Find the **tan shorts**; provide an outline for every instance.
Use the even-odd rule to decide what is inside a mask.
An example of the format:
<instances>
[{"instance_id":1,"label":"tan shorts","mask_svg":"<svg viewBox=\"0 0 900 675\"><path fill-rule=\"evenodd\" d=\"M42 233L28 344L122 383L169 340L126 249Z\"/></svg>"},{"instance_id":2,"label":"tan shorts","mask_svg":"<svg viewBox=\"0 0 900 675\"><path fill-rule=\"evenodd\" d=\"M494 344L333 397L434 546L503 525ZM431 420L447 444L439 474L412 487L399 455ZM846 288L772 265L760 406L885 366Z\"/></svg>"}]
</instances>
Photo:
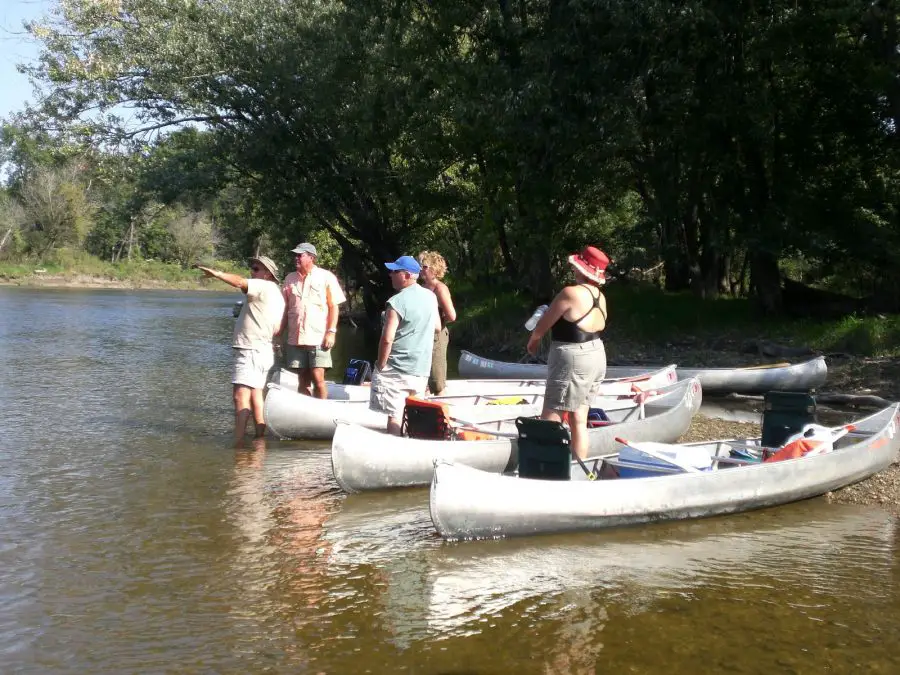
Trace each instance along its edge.
<instances>
[{"instance_id":1,"label":"tan shorts","mask_svg":"<svg viewBox=\"0 0 900 675\"><path fill-rule=\"evenodd\" d=\"M259 351L250 349L233 348L234 358L232 384L241 385L256 389L264 388L270 371L274 365L274 350Z\"/></svg>"},{"instance_id":2,"label":"tan shorts","mask_svg":"<svg viewBox=\"0 0 900 675\"><path fill-rule=\"evenodd\" d=\"M328 369L332 367L332 359L331 350L324 350L319 346L308 346L286 345L285 350L285 367L291 370L308 369L319 368Z\"/></svg>"},{"instance_id":3,"label":"tan shorts","mask_svg":"<svg viewBox=\"0 0 900 675\"><path fill-rule=\"evenodd\" d=\"M562 411L574 411L588 404L599 392L600 384L606 373L606 358L603 340L599 338L592 341L583 343L575 343L551 342L548 361L548 378L546 383L544 407Z\"/></svg>"},{"instance_id":4,"label":"tan shorts","mask_svg":"<svg viewBox=\"0 0 900 675\"><path fill-rule=\"evenodd\" d=\"M411 395L424 395L428 377L424 376L419 376L400 373L389 366L381 371L376 368L373 374L370 391L370 409L385 413L390 417L400 420L405 406L405 399Z\"/></svg>"}]
</instances>

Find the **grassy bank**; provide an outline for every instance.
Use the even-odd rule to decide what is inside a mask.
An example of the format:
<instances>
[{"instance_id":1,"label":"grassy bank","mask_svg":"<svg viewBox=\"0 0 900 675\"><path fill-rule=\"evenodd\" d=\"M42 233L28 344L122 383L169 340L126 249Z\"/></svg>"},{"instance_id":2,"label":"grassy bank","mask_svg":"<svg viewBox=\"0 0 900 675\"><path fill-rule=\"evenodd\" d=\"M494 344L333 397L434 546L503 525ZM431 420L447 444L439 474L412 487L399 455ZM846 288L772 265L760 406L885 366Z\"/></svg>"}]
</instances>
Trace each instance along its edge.
<instances>
[{"instance_id":1,"label":"grassy bank","mask_svg":"<svg viewBox=\"0 0 900 675\"><path fill-rule=\"evenodd\" d=\"M14 262L0 262L0 282L17 285L103 286L125 288L169 288L202 290L207 289L222 290L221 283L206 279L198 270L185 268L180 265L150 260L135 260L112 263L81 252L58 250L52 257ZM227 262L216 262L217 269L246 273L246 269L242 270Z\"/></svg>"},{"instance_id":2,"label":"grassy bank","mask_svg":"<svg viewBox=\"0 0 900 675\"><path fill-rule=\"evenodd\" d=\"M760 316L749 299L728 299L704 300L687 293L666 293L654 286L614 283L605 288L610 315L605 339L622 358L666 345L692 346L698 349L720 349L752 351L752 345L765 341L787 347L804 348L826 353L842 352L860 356L900 356L900 316L864 317L850 316L832 320L793 319L788 317L769 318ZM523 356L527 337L523 324L534 309L531 302L521 294L510 292L490 295L462 286L453 291L460 318L453 330L454 341L482 354L517 360Z\"/></svg>"},{"instance_id":3,"label":"grassy bank","mask_svg":"<svg viewBox=\"0 0 900 675\"><path fill-rule=\"evenodd\" d=\"M900 316L866 317L850 316L834 320L818 320L761 317L747 299L702 300L688 293L666 293L651 285L612 283L605 289L610 315L605 337L612 361L621 362L672 346L721 351L752 351L748 346L763 340L789 347L806 347L817 352L830 353L840 352L860 356L900 357ZM59 250L49 259L0 263L0 283L23 285L43 285L224 290L221 283L204 278L200 272L174 264L140 260L110 263L84 253ZM521 292L457 283L451 287L460 317L453 327L453 342L484 355L511 360L522 359L528 336L523 324L534 309L532 300ZM216 268L244 274L247 269L218 260Z\"/></svg>"}]
</instances>

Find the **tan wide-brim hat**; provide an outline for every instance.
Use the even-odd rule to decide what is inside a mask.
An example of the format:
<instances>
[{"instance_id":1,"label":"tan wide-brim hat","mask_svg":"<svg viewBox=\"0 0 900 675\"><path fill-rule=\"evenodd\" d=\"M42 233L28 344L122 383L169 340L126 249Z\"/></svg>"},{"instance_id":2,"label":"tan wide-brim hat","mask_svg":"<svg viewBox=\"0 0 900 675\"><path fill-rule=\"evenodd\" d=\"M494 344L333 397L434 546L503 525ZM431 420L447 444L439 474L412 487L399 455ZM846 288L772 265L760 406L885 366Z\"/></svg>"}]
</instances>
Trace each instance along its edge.
<instances>
[{"instance_id":1,"label":"tan wide-brim hat","mask_svg":"<svg viewBox=\"0 0 900 675\"><path fill-rule=\"evenodd\" d=\"M249 258L250 262L257 262L263 265L272 275L277 281L280 280L279 269L272 259L262 254L261 256Z\"/></svg>"}]
</instances>

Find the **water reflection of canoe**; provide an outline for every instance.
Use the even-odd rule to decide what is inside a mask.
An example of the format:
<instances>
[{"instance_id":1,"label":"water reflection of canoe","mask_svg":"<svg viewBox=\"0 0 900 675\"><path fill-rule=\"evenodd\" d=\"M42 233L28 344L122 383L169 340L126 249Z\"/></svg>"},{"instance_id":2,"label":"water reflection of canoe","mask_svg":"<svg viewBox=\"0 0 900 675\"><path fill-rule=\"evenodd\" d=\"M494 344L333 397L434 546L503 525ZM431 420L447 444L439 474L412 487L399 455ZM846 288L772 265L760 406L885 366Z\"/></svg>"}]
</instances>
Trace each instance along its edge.
<instances>
[{"instance_id":1,"label":"water reflection of canoe","mask_svg":"<svg viewBox=\"0 0 900 675\"><path fill-rule=\"evenodd\" d=\"M785 586L816 587L827 595L877 593L884 583L891 583L897 522L881 509L812 501L782 509L701 520L660 523L650 528L549 536L540 538L473 541L464 546L443 544L427 534L430 523L420 490L351 495L325 525L325 538L330 542L329 566L377 568L386 581L385 602L388 614L412 633L406 639L422 638L430 632L469 628L513 605L534 598L544 600L565 591L628 587L627 602L640 603L642 598L656 597L655 590L730 585L737 587L776 583L772 571ZM852 571L865 568L865 575Z\"/></svg>"},{"instance_id":2,"label":"water reflection of canoe","mask_svg":"<svg viewBox=\"0 0 900 675\"><path fill-rule=\"evenodd\" d=\"M790 460L734 466L720 461L709 471L678 472L652 477L587 481L583 472L573 465L571 481L534 480L495 474L456 464L438 463L431 488L430 507L434 524L440 535L450 539L522 535L606 528L661 520L694 518L742 511L781 504L816 496L861 480L888 467L897 457L900 441L897 431L899 403L853 423L856 431L834 442L834 451ZM713 457L729 457L733 441L718 441L692 445L705 449Z\"/></svg>"},{"instance_id":3,"label":"water reflection of canoe","mask_svg":"<svg viewBox=\"0 0 900 675\"><path fill-rule=\"evenodd\" d=\"M269 430L277 437L295 439L330 439L334 434L336 418L374 429L386 429L386 416L368 409L370 387L364 386L329 384L329 399L320 400L300 395L296 390L296 385L288 387L283 384L269 383L265 402L265 418ZM430 400L445 402L461 419L480 423L512 419L519 415L539 414L543 402L544 386L527 381L464 380L454 384L448 383L448 392L439 397L430 397ZM600 396L594 405L606 409L615 406L617 397L631 394L633 389L646 390L664 386L675 381L675 366L668 367L625 380L608 380L601 384ZM503 413L498 413L499 406L492 406L493 410L483 410L486 403L512 395L526 402L522 405L503 405Z\"/></svg>"},{"instance_id":4,"label":"water reflection of canoe","mask_svg":"<svg viewBox=\"0 0 900 675\"><path fill-rule=\"evenodd\" d=\"M543 393L545 386L545 379L453 379L447 380L444 392L444 396L501 395ZM649 389L666 386L677 381L676 365L669 365L659 369L641 372L633 377L621 378L608 378L603 381L600 393L605 396L627 395L636 387L643 389ZM332 400L368 402L370 393L369 385L348 385L327 381L328 398ZM297 390L299 385L297 374L286 369L281 369L274 372L270 381L286 389Z\"/></svg>"},{"instance_id":5,"label":"water reflection of canoe","mask_svg":"<svg viewBox=\"0 0 900 675\"><path fill-rule=\"evenodd\" d=\"M332 443L332 464L336 480L343 489L350 492L396 487L427 485L432 480L435 460L451 461L496 473L513 470L517 464L517 444L514 438L466 441L440 441L395 437L354 424L338 424ZM688 428L702 401L702 392L698 381L690 380L662 389L641 407L632 400L625 401L627 406L603 405L612 424L589 430L590 451L593 455L614 452L616 436L626 436L631 440L672 442L678 439ZM511 422L505 432L516 432Z\"/></svg>"},{"instance_id":6,"label":"water reflection of canoe","mask_svg":"<svg viewBox=\"0 0 900 675\"><path fill-rule=\"evenodd\" d=\"M740 368L683 368L679 366L677 370L679 380L699 377L705 394L723 394L727 393L756 394L774 390L784 390L797 391L817 388L824 383L827 375L827 368L824 357L818 357L801 363L768 365ZM547 368L546 364L513 363L484 358L462 350L458 369L461 377L472 378L546 378ZM609 366L606 374L611 377L627 377L648 368L645 366Z\"/></svg>"}]
</instances>

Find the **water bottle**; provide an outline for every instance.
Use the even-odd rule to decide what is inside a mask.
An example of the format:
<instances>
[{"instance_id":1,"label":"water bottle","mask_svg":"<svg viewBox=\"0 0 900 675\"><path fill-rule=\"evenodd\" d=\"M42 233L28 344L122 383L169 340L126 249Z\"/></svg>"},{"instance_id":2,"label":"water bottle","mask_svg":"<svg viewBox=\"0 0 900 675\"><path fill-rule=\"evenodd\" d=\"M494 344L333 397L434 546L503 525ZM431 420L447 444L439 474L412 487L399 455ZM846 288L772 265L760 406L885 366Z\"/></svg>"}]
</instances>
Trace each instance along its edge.
<instances>
[{"instance_id":1,"label":"water bottle","mask_svg":"<svg viewBox=\"0 0 900 675\"><path fill-rule=\"evenodd\" d=\"M548 309L548 305L545 304L538 307L534 312L531 317L527 320L525 324L525 328L529 331L533 331L540 319L546 311Z\"/></svg>"}]
</instances>

